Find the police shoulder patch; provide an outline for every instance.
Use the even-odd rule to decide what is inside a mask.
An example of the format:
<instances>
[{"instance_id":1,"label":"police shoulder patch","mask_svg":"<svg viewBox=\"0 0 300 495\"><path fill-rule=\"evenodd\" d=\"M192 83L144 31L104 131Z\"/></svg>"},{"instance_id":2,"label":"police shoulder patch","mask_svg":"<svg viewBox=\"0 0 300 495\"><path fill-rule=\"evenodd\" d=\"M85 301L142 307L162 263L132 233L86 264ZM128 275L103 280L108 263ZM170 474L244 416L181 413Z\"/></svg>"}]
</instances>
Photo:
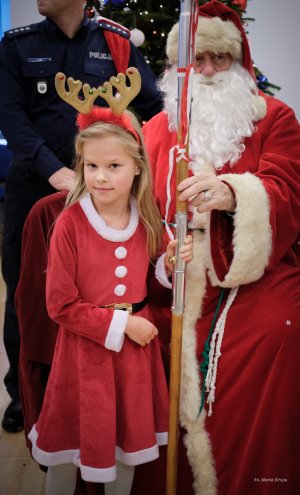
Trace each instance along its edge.
<instances>
[{"instance_id":1,"label":"police shoulder patch","mask_svg":"<svg viewBox=\"0 0 300 495\"><path fill-rule=\"evenodd\" d=\"M4 35L7 38L14 38L18 37L35 32L38 30L38 23L37 23L29 25L12 29L11 29L5 32Z\"/></svg>"},{"instance_id":2,"label":"police shoulder patch","mask_svg":"<svg viewBox=\"0 0 300 495\"><path fill-rule=\"evenodd\" d=\"M130 37L130 31L125 27L120 24L113 21L104 17L98 16L96 20L96 22L99 28L107 30L119 35L127 39L131 38Z\"/></svg>"}]
</instances>

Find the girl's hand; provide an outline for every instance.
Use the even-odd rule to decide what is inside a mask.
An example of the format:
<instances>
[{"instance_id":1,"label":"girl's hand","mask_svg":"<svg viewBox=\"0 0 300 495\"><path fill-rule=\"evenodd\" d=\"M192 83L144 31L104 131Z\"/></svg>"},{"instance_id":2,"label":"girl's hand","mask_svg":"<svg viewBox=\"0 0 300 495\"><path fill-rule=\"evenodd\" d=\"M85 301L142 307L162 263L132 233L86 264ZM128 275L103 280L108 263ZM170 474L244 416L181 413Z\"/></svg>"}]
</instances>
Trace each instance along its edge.
<instances>
[{"instance_id":1,"label":"girl's hand","mask_svg":"<svg viewBox=\"0 0 300 495\"><path fill-rule=\"evenodd\" d=\"M165 264L167 273L170 275L173 273L174 267L176 260L175 253L178 240L173 240L168 243L165 256ZM184 244L179 250L179 254L180 258L187 262L193 260L193 239L191 235L187 235L185 239Z\"/></svg>"},{"instance_id":2,"label":"girl's hand","mask_svg":"<svg viewBox=\"0 0 300 495\"><path fill-rule=\"evenodd\" d=\"M150 343L155 337L158 333L157 329L151 322L144 318L139 316L129 315L127 325L125 329L125 333L128 337L139 345L144 346Z\"/></svg>"}]
</instances>

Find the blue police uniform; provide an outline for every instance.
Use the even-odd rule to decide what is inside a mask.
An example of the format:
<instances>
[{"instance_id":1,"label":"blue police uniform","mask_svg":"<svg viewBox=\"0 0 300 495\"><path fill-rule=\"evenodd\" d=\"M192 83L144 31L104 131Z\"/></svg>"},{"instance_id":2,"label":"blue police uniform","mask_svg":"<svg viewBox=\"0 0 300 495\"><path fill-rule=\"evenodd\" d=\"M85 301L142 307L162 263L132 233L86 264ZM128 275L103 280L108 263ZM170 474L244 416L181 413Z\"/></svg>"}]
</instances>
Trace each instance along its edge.
<instances>
[{"instance_id":1,"label":"blue police uniform","mask_svg":"<svg viewBox=\"0 0 300 495\"><path fill-rule=\"evenodd\" d=\"M10 365L9 371L5 378L5 382L8 392L12 398L19 399L18 382L19 334L13 299L15 290L18 282L21 252L21 238L24 222L31 207L37 200L56 191L49 185L48 178L63 166L71 167L74 153L74 137L76 133L75 119L76 111L58 97L54 84L55 74L59 71L97 87L118 72L105 36L107 30L114 32L116 37L128 37L128 31L109 23L96 23L85 17L74 38L68 38L49 18L41 22L6 32L0 44L0 127L13 154L13 158L8 174L5 191L3 251L2 256L3 276L7 286L7 295L4 326L4 341ZM134 109L146 121L162 109L161 97L156 87L156 78L139 51L130 42L128 66L138 67L142 78L142 90L133 103ZM95 104L105 105L104 101L99 98Z\"/></svg>"}]
</instances>

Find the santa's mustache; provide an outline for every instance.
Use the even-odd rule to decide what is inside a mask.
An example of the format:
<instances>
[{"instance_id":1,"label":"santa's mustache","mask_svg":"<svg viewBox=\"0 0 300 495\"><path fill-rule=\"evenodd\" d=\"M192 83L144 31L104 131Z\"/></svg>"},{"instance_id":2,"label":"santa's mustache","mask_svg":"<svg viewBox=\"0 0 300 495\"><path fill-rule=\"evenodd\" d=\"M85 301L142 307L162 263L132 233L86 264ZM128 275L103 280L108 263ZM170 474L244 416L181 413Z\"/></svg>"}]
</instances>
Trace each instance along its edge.
<instances>
[{"instance_id":1,"label":"santa's mustache","mask_svg":"<svg viewBox=\"0 0 300 495\"><path fill-rule=\"evenodd\" d=\"M202 85L200 84L207 85L214 85L219 84L223 82L227 79L226 76L226 72L218 72L212 76L204 76L203 74L199 73L194 73L193 78L193 82L197 85Z\"/></svg>"}]
</instances>

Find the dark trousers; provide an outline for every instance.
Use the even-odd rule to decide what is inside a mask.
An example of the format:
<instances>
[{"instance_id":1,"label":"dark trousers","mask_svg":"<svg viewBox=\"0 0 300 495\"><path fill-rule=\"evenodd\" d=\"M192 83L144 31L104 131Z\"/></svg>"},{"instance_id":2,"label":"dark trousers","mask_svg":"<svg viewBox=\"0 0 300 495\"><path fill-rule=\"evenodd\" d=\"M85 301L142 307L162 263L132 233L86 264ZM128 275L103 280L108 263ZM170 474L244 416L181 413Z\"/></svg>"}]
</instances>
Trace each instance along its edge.
<instances>
[{"instance_id":1,"label":"dark trousers","mask_svg":"<svg viewBox=\"0 0 300 495\"><path fill-rule=\"evenodd\" d=\"M48 182L33 173L27 163L22 162L18 160L13 160L10 166L5 187L4 218L4 227L2 249L2 272L7 291L5 307L3 335L4 337L4 344L9 363L9 369L4 379L4 383L11 398L19 400L20 396L19 391L18 368L20 345L20 339L18 321L15 308L14 299L15 291L18 283L20 272L22 237L22 231L27 216L33 204L41 198L55 192Z\"/></svg>"}]
</instances>

